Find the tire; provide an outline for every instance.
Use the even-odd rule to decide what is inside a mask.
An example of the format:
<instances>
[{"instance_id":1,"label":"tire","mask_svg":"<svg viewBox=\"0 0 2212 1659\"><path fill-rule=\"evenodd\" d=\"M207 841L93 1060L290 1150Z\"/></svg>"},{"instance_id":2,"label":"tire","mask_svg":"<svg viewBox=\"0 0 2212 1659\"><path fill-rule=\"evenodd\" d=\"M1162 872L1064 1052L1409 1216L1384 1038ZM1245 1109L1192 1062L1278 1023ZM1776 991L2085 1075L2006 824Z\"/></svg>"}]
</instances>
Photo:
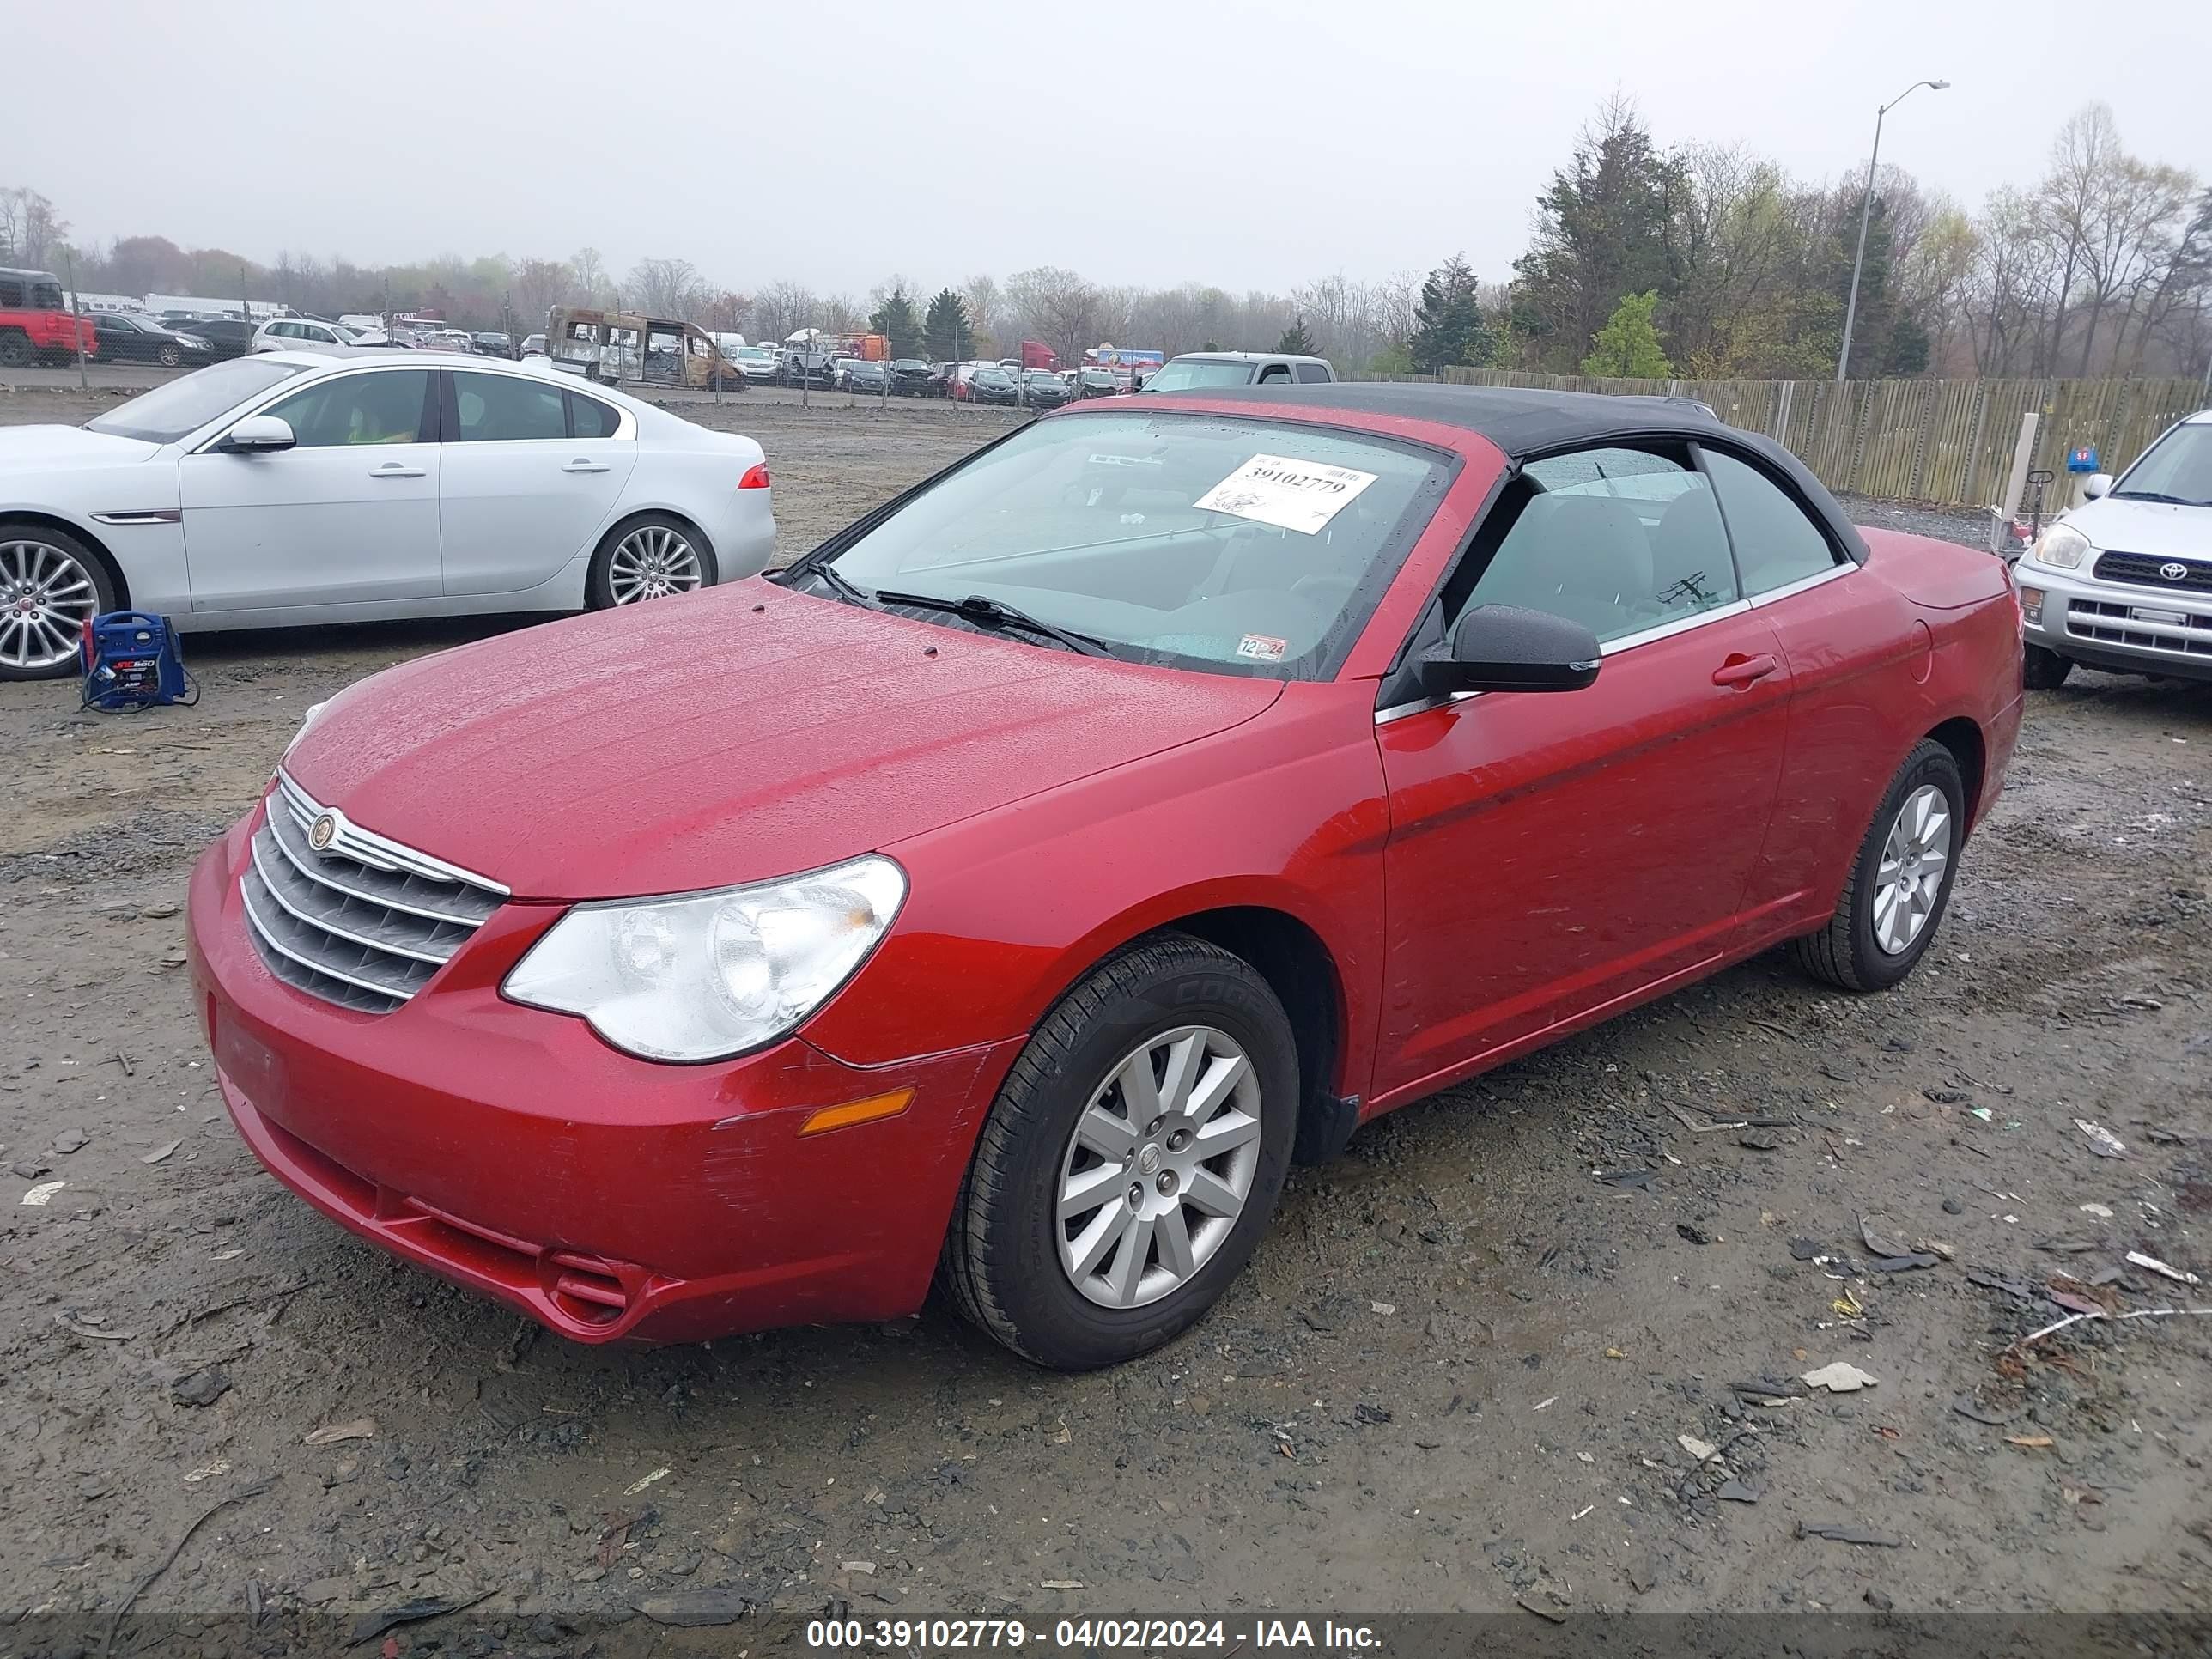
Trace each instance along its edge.
<instances>
[{"instance_id":1,"label":"tire","mask_svg":"<svg viewBox=\"0 0 2212 1659\"><path fill-rule=\"evenodd\" d=\"M18 331L0 331L0 367L21 368L29 366L33 362L35 353L28 337Z\"/></svg>"},{"instance_id":2,"label":"tire","mask_svg":"<svg viewBox=\"0 0 2212 1659\"><path fill-rule=\"evenodd\" d=\"M710 586L717 580L715 557L705 537L696 527L669 514L647 514L622 521L608 531L595 551L586 578L586 607L601 610Z\"/></svg>"},{"instance_id":3,"label":"tire","mask_svg":"<svg viewBox=\"0 0 2212 1659\"><path fill-rule=\"evenodd\" d=\"M1168 1342L1201 1318L1242 1269L1268 1224L1291 1159L1301 1088L1295 1040L1281 1006L1261 976L1244 960L1189 936L1162 933L1104 963L1064 997L1034 1032L991 1107L954 1207L938 1279L964 1317L1020 1356L1051 1370L1083 1370L1127 1361ZM1148 1076L1191 1055L1190 1074L1223 1087L1194 1141L1175 1113L1163 1110L1155 1131L1118 1080L1142 1054ZM1062 1212L1063 1187L1088 1176L1103 1200ZM1081 1286L1062 1247L1079 1251L1097 1239ZM1191 1150L1235 1134L1242 1144L1218 1154ZM1123 1183L1094 1141L1122 1152ZM1097 1126L1078 1140L1078 1120L1113 1131L1102 1139ZM1168 1245L1170 1211L1180 1247Z\"/></svg>"},{"instance_id":4,"label":"tire","mask_svg":"<svg viewBox=\"0 0 2212 1659\"><path fill-rule=\"evenodd\" d=\"M1922 741L1907 757L1882 798L1830 922L1819 933L1796 942L1798 961L1811 975L1842 988L1862 992L1887 989L1905 978L1935 939L1948 908L1966 827L1964 786L1957 764L1948 750L1931 739ZM1945 815L1942 865L1929 895L1924 854L1905 860L1898 874L1917 884L1912 898L1887 897L1881 880L1894 833L1902 831L1906 847L1933 831L1934 821L1919 810L1936 804L1927 791L1935 791ZM1901 819L1910 804L1920 831ZM1905 916L1897 918L1895 905L1905 904Z\"/></svg>"},{"instance_id":5,"label":"tire","mask_svg":"<svg viewBox=\"0 0 2212 1659\"><path fill-rule=\"evenodd\" d=\"M0 682L65 678L78 672L77 642L85 620L118 608L115 584L104 561L77 538L45 525L0 520ZM22 599L34 593L40 600L33 612L19 610Z\"/></svg>"},{"instance_id":6,"label":"tire","mask_svg":"<svg viewBox=\"0 0 2212 1659\"><path fill-rule=\"evenodd\" d=\"M2045 647L2029 644L2024 646L2022 679L2026 688L2034 690L2056 690L2066 681L2073 665L2070 659Z\"/></svg>"},{"instance_id":7,"label":"tire","mask_svg":"<svg viewBox=\"0 0 2212 1659\"><path fill-rule=\"evenodd\" d=\"M182 360L181 349L173 344L163 344L158 350L158 360L161 366L167 368L177 368Z\"/></svg>"}]
</instances>

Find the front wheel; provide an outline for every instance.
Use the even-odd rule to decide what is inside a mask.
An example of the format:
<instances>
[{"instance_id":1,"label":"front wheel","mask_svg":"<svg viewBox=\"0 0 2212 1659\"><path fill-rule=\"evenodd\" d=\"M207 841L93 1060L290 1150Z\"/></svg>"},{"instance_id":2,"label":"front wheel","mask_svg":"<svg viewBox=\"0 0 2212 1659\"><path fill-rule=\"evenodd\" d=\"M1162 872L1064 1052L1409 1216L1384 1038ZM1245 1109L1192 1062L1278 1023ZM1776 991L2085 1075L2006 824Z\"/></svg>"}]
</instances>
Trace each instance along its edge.
<instances>
[{"instance_id":1,"label":"front wheel","mask_svg":"<svg viewBox=\"0 0 2212 1659\"><path fill-rule=\"evenodd\" d=\"M158 360L161 366L168 368L177 368L181 361L181 349L173 344L164 344L158 349Z\"/></svg>"},{"instance_id":2,"label":"front wheel","mask_svg":"<svg viewBox=\"0 0 2212 1659\"><path fill-rule=\"evenodd\" d=\"M0 681L58 678L77 671L83 627L93 617L116 609L114 588L104 563L74 537L44 525L0 523Z\"/></svg>"},{"instance_id":3,"label":"front wheel","mask_svg":"<svg viewBox=\"0 0 2212 1659\"><path fill-rule=\"evenodd\" d=\"M1139 944L1101 966L1064 998L1034 1033L994 1103L957 1199L940 1267L940 1280L963 1316L1018 1354L1054 1370L1082 1370L1130 1360L1168 1341L1202 1317L1242 1268L1269 1223L1291 1155L1300 1083L1295 1039L1279 1000L1249 963L1196 939L1169 933Z\"/></svg>"},{"instance_id":4,"label":"front wheel","mask_svg":"<svg viewBox=\"0 0 2212 1659\"><path fill-rule=\"evenodd\" d=\"M1947 908L1966 827L1964 785L1956 761L1945 746L1928 738L1916 747L1893 779L1869 830L1832 919L1821 932L1796 942L1799 962L1813 975L1843 988L1858 991L1885 989L1902 981L1931 945Z\"/></svg>"},{"instance_id":5,"label":"front wheel","mask_svg":"<svg viewBox=\"0 0 2212 1659\"><path fill-rule=\"evenodd\" d=\"M697 530L670 514L650 514L621 523L606 533L594 556L586 580L586 603L592 610L626 605L695 590L714 583L716 577L713 552Z\"/></svg>"},{"instance_id":6,"label":"front wheel","mask_svg":"<svg viewBox=\"0 0 2212 1659\"><path fill-rule=\"evenodd\" d=\"M2070 659L2045 647L2030 644L2024 646L2022 677L2024 686L2034 690L2054 690L2063 684L2069 676L2073 665Z\"/></svg>"}]
</instances>

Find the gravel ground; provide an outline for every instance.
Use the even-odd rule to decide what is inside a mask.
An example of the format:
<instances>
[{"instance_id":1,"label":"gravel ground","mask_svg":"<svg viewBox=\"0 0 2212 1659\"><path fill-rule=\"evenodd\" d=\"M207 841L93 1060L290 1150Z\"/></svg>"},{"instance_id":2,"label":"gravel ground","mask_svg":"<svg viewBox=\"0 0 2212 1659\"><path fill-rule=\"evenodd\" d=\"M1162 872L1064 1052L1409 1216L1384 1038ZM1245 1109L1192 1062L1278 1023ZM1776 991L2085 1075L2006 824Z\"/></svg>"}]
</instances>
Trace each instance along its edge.
<instances>
[{"instance_id":1,"label":"gravel ground","mask_svg":"<svg viewBox=\"0 0 2212 1659\"><path fill-rule=\"evenodd\" d=\"M913 1321L635 1352L575 1347L352 1241L265 1176L224 1121L188 1001L177 907L196 850L252 801L304 707L358 676L495 623L206 638L191 645L202 703L127 720L82 715L68 684L0 685L0 743L13 757L0 864L0 1650L95 1650L127 1601L120 1650L335 1651L342 1622L427 1597L482 1597L465 1650L576 1651L633 1611L719 1619L748 1602L800 1615L1306 1610L2035 1611L2212 1613L2211 1322L2087 1322L2023 1344L2069 1307L2135 1312L2212 1303L2123 1259L2131 1249L2212 1275L2212 1018L2204 964L2212 930L2212 694L2089 673L2035 695L2004 798L1968 852L1941 946L1895 994L1838 996L1770 956L1370 1127L1329 1166L1296 1171L1272 1235L1214 1316L1170 1349L1115 1372L1067 1379L1029 1370L933 1308ZM995 431L1001 419L932 406L799 409L754 395L719 412L767 445L789 554ZM1915 1273L1870 1272L1860 1219L1939 1259ZM83 417L72 395L0 395L0 422ZM1820 1395L1790 1379L1840 1360L1879 1379L1858 1394ZM451 1621L403 1626L386 1654L448 1640ZM1800 1534L1805 1522L1868 1528L1895 1548ZM2126 1152L2104 1158L2075 1120L2100 1124Z\"/></svg>"}]
</instances>

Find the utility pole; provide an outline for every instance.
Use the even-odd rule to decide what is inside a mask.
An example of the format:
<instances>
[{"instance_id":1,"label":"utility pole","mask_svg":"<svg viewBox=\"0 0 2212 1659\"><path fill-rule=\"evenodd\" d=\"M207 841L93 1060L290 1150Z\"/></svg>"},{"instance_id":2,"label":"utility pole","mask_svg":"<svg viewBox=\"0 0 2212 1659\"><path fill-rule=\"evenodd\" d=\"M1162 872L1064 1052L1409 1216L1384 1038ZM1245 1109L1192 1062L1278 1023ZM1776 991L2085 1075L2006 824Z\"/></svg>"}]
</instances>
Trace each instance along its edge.
<instances>
[{"instance_id":1,"label":"utility pole","mask_svg":"<svg viewBox=\"0 0 2212 1659\"><path fill-rule=\"evenodd\" d=\"M89 391L83 336L83 313L82 301L74 276L73 252L64 246L65 273L68 278L70 294L74 342L82 390Z\"/></svg>"},{"instance_id":2,"label":"utility pole","mask_svg":"<svg viewBox=\"0 0 2212 1659\"><path fill-rule=\"evenodd\" d=\"M1947 80L1924 80L1913 84L1887 104L1878 106L1873 147L1863 201L1862 214L1836 379L1838 385L1846 381L1857 298L1869 227L1883 118L1887 112L1923 85L1938 92L1950 86Z\"/></svg>"}]
</instances>

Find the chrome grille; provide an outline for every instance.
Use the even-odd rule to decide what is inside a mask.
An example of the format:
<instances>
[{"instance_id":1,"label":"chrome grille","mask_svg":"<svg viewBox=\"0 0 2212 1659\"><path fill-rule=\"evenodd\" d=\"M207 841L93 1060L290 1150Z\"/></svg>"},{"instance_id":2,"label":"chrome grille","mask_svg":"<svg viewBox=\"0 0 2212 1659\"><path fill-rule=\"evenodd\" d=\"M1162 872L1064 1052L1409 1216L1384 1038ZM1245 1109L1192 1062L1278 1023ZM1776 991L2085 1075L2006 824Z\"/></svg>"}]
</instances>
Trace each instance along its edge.
<instances>
[{"instance_id":1,"label":"chrome grille","mask_svg":"<svg viewBox=\"0 0 2212 1659\"><path fill-rule=\"evenodd\" d=\"M263 823L252 841L252 864L241 877L241 897L257 951L273 975L305 992L342 1006L374 1013L390 1012L415 994L504 900L505 887L368 831L316 802L280 770ZM311 838L327 820L327 844L318 852Z\"/></svg>"},{"instance_id":2,"label":"chrome grille","mask_svg":"<svg viewBox=\"0 0 2212 1659\"><path fill-rule=\"evenodd\" d=\"M2068 601L2067 631L2070 636L2088 641L2184 655L2212 657L2212 616L2187 613L2179 623L2147 622L2136 616L2134 606L2077 599Z\"/></svg>"}]
</instances>

